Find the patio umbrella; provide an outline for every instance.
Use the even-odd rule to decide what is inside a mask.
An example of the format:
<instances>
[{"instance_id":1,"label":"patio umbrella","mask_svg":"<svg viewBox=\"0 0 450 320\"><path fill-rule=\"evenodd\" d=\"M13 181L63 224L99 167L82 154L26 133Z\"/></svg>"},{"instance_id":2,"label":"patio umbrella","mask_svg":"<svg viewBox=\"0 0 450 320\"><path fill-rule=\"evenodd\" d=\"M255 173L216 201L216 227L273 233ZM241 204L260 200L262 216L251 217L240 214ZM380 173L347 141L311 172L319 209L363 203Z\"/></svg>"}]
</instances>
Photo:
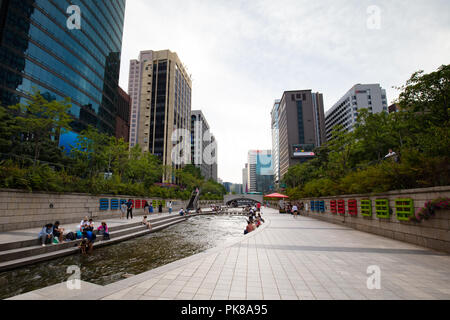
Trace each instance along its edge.
<instances>
[{"instance_id":1,"label":"patio umbrella","mask_svg":"<svg viewBox=\"0 0 450 320\"><path fill-rule=\"evenodd\" d=\"M278 193L274 193L272 194L270 194L263 197L267 198L289 198L289 197Z\"/></svg>"}]
</instances>

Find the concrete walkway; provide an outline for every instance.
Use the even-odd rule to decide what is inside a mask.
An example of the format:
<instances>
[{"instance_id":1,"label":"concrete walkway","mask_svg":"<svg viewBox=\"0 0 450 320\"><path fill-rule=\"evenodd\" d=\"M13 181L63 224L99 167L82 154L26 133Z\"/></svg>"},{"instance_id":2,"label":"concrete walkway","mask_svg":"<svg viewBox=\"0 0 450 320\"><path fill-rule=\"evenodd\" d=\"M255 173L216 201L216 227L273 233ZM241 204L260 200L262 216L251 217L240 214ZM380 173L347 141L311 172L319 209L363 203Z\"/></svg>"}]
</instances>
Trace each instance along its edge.
<instances>
[{"instance_id":1,"label":"concrete walkway","mask_svg":"<svg viewBox=\"0 0 450 320\"><path fill-rule=\"evenodd\" d=\"M281 215L271 209L264 209L264 216L268 221L263 227L241 239L130 278L102 287L83 286L77 293L60 291L59 298L74 299L125 299L129 300L146 299L183 299L258 300L337 299L341 300L356 299L450 299L450 256L424 248L305 217L294 217L290 215ZM370 275L366 272L369 266L377 266L380 270L380 289L368 290L367 281ZM44 288L12 299L44 299L51 296Z\"/></svg>"}]
</instances>

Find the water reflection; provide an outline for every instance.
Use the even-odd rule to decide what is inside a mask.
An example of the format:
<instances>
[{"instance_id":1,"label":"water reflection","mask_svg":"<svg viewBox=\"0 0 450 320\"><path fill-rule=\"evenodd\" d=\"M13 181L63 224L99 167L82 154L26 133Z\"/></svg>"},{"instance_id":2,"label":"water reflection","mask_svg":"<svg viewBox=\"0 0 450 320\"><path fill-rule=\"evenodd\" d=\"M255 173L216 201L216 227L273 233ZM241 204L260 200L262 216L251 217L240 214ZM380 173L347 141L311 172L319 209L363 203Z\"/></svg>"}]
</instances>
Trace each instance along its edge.
<instances>
[{"instance_id":1,"label":"water reflection","mask_svg":"<svg viewBox=\"0 0 450 320\"><path fill-rule=\"evenodd\" d=\"M10 297L66 281L70 275L66 273L67 267L75 264L80 267L82 280L101 285L109 284L122 279L124 274L138 274L186 257L203 251L221 244L226 241L234 240L243 237L243 231L246 225L246 218L242 216L203 216L191 218L187 221L173 226L162 231L107 247L96 249L91 255L83 256L79 254L40 263L7 272L0 273L0 298L4 299Z\"/></svg>"}]
</instances>

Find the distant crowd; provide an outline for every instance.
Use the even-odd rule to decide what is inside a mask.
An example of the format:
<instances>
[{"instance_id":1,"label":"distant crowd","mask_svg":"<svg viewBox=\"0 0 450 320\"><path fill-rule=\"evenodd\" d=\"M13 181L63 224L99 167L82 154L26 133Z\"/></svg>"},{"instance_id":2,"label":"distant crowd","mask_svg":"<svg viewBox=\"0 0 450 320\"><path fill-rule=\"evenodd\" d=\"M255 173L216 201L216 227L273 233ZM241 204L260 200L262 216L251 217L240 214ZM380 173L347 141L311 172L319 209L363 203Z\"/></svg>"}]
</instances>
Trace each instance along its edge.
<instances>
[{"instance_id":1,"label":"distant crowd","mask_svg":"<svg viewBox=\"0 0 450 320\"><path fill-rule=\"evenodd\" d=\"M249 213L247 222L247 226L245 230L244 231L244 235L254 231L258 228L264 223L265 223L264 219L261 216L261 204L257 202L257 205L252 207L253 206L248 206L244 208L244 212L248 212Z\"/></svg>"}]
</instances>

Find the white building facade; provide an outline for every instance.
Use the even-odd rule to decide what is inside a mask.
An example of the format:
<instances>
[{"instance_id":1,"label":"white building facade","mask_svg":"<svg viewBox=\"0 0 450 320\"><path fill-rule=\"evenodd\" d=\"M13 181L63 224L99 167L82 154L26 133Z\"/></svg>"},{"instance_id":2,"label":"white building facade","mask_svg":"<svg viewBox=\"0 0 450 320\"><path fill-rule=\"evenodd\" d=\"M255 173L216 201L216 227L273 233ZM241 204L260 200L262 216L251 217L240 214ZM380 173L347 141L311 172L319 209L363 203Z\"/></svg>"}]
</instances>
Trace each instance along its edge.
<instances>
[{"instance_id":1,"label":"white building facade","mask_svg":"<svg viewBox=\"0 0 450 320\"><path fill-rule=\"evenodd\" d=\"M388 112L388 108L386 92L379 84L358 84L353 87L326 112L325 118L326 136L328 142L331 138L333 128L337 125L342 125L348 131L353 131L357 120L359 110L364 108L369 110L370 113Z\"/></svg>"}]
</instances>

